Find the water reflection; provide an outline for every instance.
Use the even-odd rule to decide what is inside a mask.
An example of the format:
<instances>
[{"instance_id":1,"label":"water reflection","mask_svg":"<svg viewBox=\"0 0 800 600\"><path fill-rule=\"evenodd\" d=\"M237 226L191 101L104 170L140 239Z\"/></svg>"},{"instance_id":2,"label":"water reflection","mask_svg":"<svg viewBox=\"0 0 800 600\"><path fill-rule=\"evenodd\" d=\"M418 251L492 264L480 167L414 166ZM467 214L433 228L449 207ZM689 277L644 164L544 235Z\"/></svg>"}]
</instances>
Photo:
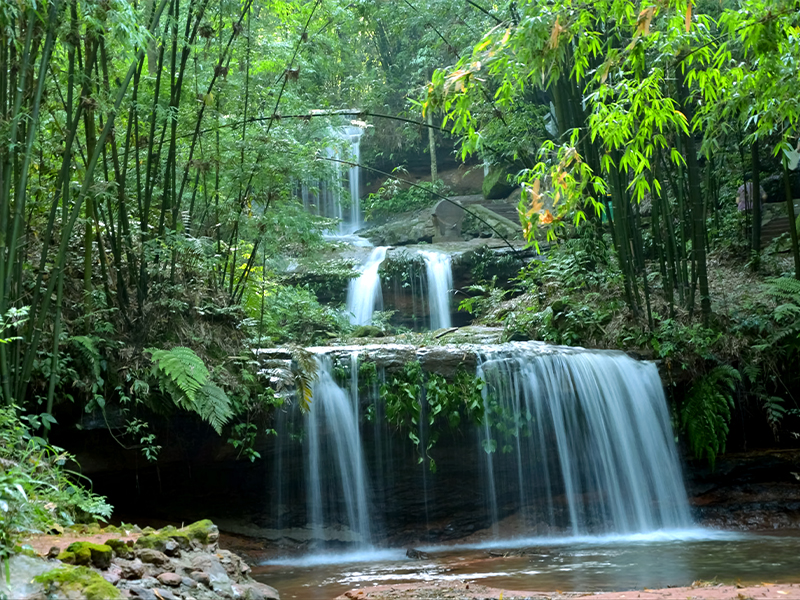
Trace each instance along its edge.
<instances>
[{"instance_id":1,"label":"water reflection","mask_svg":"<svg viewBox=\"0 0 800 600\"><path fill-rule=\"evenodd\" d=\"M603 591L688 585L697 580L714 580L725 583L796 582L800 573L800 536L710 534L710 539L693 538L664 540L614 541L599 538L570 543L541 539L491 544L491 549L463 546L425 548L431 558L418 561L407 559L401 550L381 550L371 553L327 555L272 561L255 569L256 578L277 588L283 598L331 598L349 589L389 583L406 583L438 581L474 581L495 587L519 590Z\"/></svg>"}]
</instances>

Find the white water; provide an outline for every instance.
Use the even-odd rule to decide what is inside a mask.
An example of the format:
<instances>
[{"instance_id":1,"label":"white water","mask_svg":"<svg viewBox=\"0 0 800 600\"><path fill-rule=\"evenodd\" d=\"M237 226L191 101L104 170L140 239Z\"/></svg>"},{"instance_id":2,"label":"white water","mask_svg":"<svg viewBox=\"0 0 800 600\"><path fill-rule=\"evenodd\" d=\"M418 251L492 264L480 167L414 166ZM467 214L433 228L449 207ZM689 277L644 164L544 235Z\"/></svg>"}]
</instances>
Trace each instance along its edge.
<instances>
[{"instance_id":1,"label":"white water","mask_svg":"<svg viewBox=\"0 0 800 600\"><path fill-rule=\"evenodd\" d=\"M358 164L360 161L360 139L363 132L361 128L353 126L348 126L344 128L344 137L350 141L351 147L351 159L356 165L349 167L348 178L351 203L349 225L349 232L351 233L361 228L360 191L360 168Z\"/></svg>"},{"instance_id":2,"label":"white water","mask_svg":"<svg viewBox=\"0 0 800 600\"><path fill-rule=\"evenodd\" d=\"M332 363L330 357L317 356L317 377L312 387L312 399L306 422L308 439L307 450L307 495L309 523L317 540L325 539L324 529L333 525L345 525L355 537L354 541L362 545L369 545L371 538L370 516L368 508L368 478L361 441L356 404L332 379Z\"/></svg>"},{"instance_id":3,"label":"white water","mask_svg":"<svg viewBox=\"0 0 800 600\"><path fill-rule=\"evenodd\" d=\"M430 251L420 251L426 265L428 288L428 300L430 316L430 329L434 330L451 327L450 300L450 293L453 283L451 258L449 254Z\"/></svg>"},{"instance_id":4,"label":"white water","mask_svg":"<svg viewBox=\"0 0 800 600\"><path fill-rule=\"evenodd\" d=\"M380 265L385 258L388 247L378 247L373 250L361 269L360 277L349 280L346 309L350 316L350 322L355 325L366 325L371 323L373 311L382 309L382 298L380 277L378 272Z\"/></svg>"},{"instance_id":5,"label":"white water","mask_svg":"<svg viewBox=\"0 0 800 600\"><path fill-rule=\"evenodd\" d=\"M341 162L330 161L334 173L330 180L322 179L303 181L300 185L300 197L306 210L323 217L334 218L340 221L339 234L351 234L362 227L360 203L360 168L357 164L360 160L360 140L363 130L354 126L346 126L334 130L333 133L349 144L349 151L344 155L339 147L326 147L324 151L327 158L357 163L347 168L348 189L351 201L349 213L345 216L342 207L342 192L344 188L344 168Z\"/></svg>"},{"instance_id":6,"label":"white water","mask_svg":"<svg viewBox=\"0 0 800 600\"><path fill-rule=\"evenodd\" d=\"M622 353L585 351L552 352L533 357L524 351L528 344L511 345L484 351L477 373L488 383L484 390L485 409L512 418L517 427L517 436L503 436L484 427L482 445L491 435L498 448L485 456L490 509L497 523L499 502L513 489L519 496L520 507L531 507L544 498L548 525L562 522L574 536L601 533L631 534L667 529L689 529L692 523L665 399L657 369L653 364L635 361Z\"/></svg>"},{"instance_id":7,"label":"white water","mask_svg":"<svg viewBox=\"0 0 800 600\"><path fill-rule=\"evenodd\" d=\"M493 527L495 535L479 543L480 548L507 545L512 538L524 545L540 543L605 543L707 538L708 533L696 528L691 519L665 399L655 365L634 360L622 353L556 347L534 342L482 346L477 374L488 383L484 389L485 424L471 429L464 418L459 442L432 451L441 471L421 473L417 453L385 425L380 397L374 407L375 424L360 424L359 373L358 353L372 354L372 350L348 349L337 364L351 373L337 386L331 358L317 348L318 372L309 413L277 425L287 433L305 431L301 457L306 486L287 475L300 469L285 445L276 466L282 488L277 489L277 504L303 512L292 517L293 526L311 526L314 539L349 541L367 545L387 532L429 522L450 521L454 504L482 527ZM421 425L418 434L424 441L429 433ZM513 514L510 530L503 519ZM423 399L421 423L428 411ZM494 442L495 452L483 451Z\"/></svg>"}]
</instances>

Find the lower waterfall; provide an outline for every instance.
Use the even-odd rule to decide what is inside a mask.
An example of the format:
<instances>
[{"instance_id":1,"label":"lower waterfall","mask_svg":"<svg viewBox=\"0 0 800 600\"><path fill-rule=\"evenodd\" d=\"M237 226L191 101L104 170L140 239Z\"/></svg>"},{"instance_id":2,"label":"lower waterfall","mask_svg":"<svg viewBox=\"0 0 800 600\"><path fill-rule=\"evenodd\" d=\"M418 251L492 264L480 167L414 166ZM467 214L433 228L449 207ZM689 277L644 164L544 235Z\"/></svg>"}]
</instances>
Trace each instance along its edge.
<instances>
[{"instance_id":1,"label":"lower waterfall","mask_svg":"<svg viewBox=\"0 0 800 600\"><path fill-rule=\"evenodd\" d=\"M284 474L305 472L304 478L283 478L273 497L278 499L278 528L309 531L315 540L354 542L363 546L388 540L440 541L482 531L483 538L633 534L693 527L667 407L656 367L618 352L555 347L533 341L470 347L478 359L477 376L484 380L484 419L481 425L466 425L441 440L435 449L438 471L425 471L413 443L383 422L383 408L375 378L359 382L359 360L383 346L311 349L317 354L318 373L308 414L292 409L278 426L294 433L293 445L279 436L275 464ZM420 399L420 417L428 413L424 397ZM410 354L396 360L414 360L413 347ZM424 439L427 434L421 423L418 435ZM514 529L504 528L512 518ZM453 346L454 355L463 350Z\"/></svg>"}]
</instances>

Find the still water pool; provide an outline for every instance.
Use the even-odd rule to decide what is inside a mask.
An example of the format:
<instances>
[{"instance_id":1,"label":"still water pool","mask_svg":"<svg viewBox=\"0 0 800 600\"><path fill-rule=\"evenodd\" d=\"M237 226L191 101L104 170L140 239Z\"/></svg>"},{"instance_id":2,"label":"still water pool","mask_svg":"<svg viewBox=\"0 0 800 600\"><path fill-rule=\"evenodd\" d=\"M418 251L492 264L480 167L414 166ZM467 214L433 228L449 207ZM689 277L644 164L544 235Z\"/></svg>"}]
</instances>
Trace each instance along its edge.
<instances>
[{"instance_id":1,"label":"still water pool","mask_svg":"<svg viewBox=\"0 0 800 600\"><path fill-rule=\"evenodd\" d=\"M429 557L422 560L411 560L405 556L405 550L375 550L318 554L272 560L253 569L255 578L278 589L284 599L294 598L312 600L333 598L349 589L383 584L443 581L471 581L498 588L538 591L606 591L688 585L697 580L715 580L723 583L800 582L800 537L792 534L748 534L690 530L642 535L575 538L537 538L500 541L480 544L420 547Z\"/></svg>"}]
</instances>

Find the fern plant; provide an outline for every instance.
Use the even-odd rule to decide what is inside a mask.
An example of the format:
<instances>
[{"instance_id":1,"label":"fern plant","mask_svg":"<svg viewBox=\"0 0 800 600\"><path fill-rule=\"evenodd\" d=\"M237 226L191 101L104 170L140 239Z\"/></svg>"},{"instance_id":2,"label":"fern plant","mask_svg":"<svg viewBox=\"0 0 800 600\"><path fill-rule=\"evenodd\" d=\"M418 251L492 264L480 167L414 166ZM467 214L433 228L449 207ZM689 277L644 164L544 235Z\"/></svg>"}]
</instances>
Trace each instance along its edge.
<instances>
[{"instance_id":1,"label":"fern plant","mask_svg":"<svg viewBox=\"0 0 800 600\"><path fill-rule=\"evenodd\" d=\"M716 457L725 450L733 404L733 394L737 383L743 380L738 370L729 365L719 365L696 382L690 390L681 411L681 426L687 437L691 448L696 458L706 457L712 469L715 465Z\"/></svg>"},{"instance_id":2,"label":"fern plant","mask_svg":"<svg viewBox=\"0 0 800 600\"><path fill-rule=\"evenodd\" d=\"M779 346L784 346L787 351L794 352L800 351L800 281L789 277L771 278L764 286L765 294L775 299L777 303L772 315L776 325L774 332L761 343L755 346L756 350L762 351Z\"/></svg>"},{"instance_id":3,"label":"fern plant","mask_svg":"<svg viewBox=\"0 0 800 600\"><path fill-rule=\"evenodd\" d=\"M221 435L222 428L230 419L232 415L231 402L223 390L212 382L210 375L201 358L191 349L184 347L176 347L169 350L150 348L144 351L150 354L153 365L152 375L157 378L161 391L170 397L178 407L196 414L211 425L217 433Z\"/></svg>"}]
</instances>

